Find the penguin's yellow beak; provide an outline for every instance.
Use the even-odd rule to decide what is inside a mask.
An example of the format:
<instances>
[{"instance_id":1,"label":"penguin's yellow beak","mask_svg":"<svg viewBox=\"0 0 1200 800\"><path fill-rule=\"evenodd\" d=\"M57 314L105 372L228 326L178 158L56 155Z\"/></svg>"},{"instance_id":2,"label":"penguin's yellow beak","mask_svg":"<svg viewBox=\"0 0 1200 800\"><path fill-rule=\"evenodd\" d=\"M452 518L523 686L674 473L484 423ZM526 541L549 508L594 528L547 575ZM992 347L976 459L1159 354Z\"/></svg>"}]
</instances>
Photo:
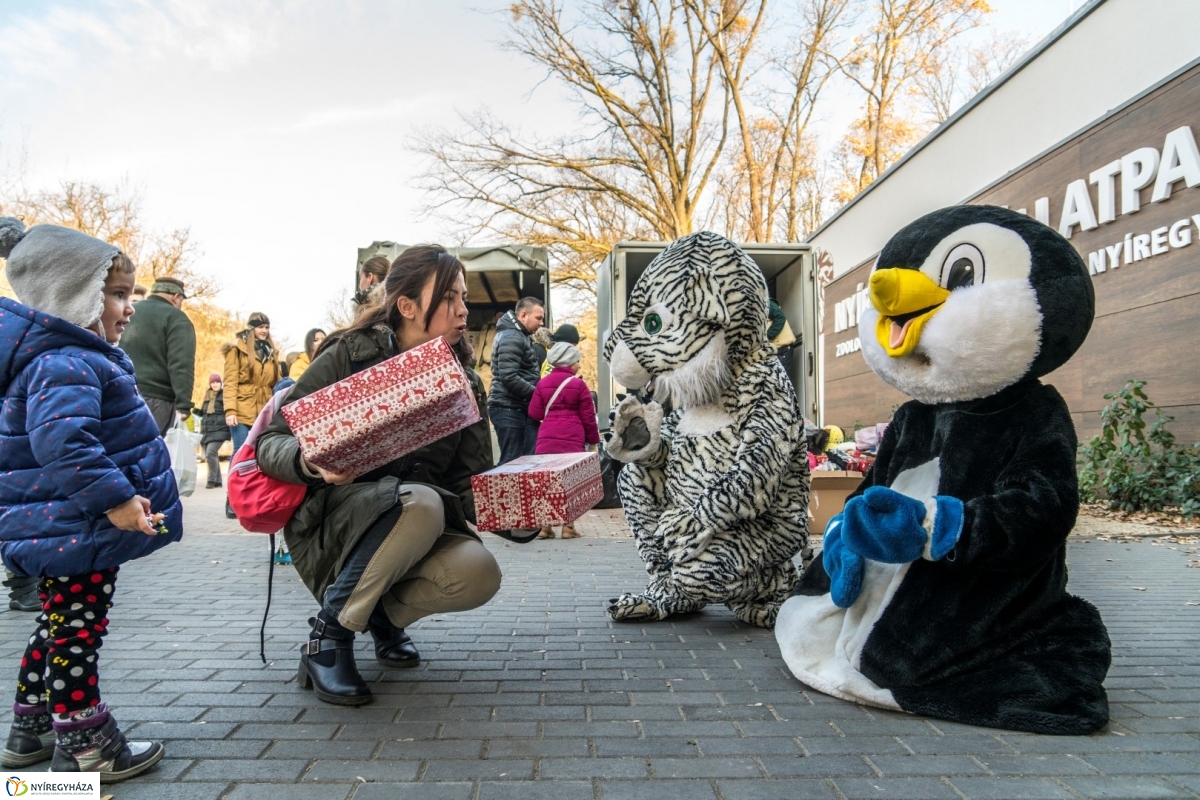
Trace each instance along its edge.
<instances>
[{"instance_id":1,"label":"penguin's yellow beak","mask_svg":"<svg viewBox=\"0 0 1200 800\"><path fill-rule=\"evenodd\" d=\"M913 353L919 342L923 327L951 294L917 269L890 268L873 271L869 281L869 295L873 306L880 314L876 327L876 338L887 354L895 359Z\"/></svg>"}]
</instances>

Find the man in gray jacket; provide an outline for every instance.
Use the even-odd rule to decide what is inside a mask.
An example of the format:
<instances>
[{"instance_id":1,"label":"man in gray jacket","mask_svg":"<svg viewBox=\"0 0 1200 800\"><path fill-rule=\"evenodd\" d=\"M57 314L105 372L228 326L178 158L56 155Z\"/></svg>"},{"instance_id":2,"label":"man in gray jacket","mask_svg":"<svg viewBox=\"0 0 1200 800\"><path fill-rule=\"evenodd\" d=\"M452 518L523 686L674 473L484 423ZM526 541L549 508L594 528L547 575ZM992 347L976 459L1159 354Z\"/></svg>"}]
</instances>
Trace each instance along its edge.
<instances>
[{"instance_id":1,"label":"man in gray jacket","mask_svg":"<svg viewBox=\"0 0 1200 800\"><path fill-rule=\"evenodd\" d=\"M134 364L137 386L163 435L174 426L176 418L185 419L191 414L195 367L196 339L194 326L181 309L186 296L184 282L172 277L156 278L147 298L139 303L122 337L121 346Z\"/></svg>"},{"instance_id":2,"label":"man in gray jacket","mask_svg":"<svg viewBox=\"0 0 1200 800\"><path fill-rule=\"evenodd\" d=\"M540 363L530 337L532 333L542 327L546 315L541 300L526 296L519 301L514 311L507 312L497 323L491 359L493 378L488 404L488 413L500 445L500 464L534 452L539 424L529 418L527 411L539 378Z\"/></svg>"}]
</instances>

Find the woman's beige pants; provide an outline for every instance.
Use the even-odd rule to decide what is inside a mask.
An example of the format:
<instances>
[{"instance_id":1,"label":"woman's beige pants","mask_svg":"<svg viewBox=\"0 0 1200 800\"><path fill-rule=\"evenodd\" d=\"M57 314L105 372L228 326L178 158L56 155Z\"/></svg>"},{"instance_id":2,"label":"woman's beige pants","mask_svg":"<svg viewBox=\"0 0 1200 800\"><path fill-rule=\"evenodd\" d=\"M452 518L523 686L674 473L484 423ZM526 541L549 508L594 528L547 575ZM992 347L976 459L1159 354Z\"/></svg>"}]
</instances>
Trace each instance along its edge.
<instances>
[{"instance_id":1,"label":"woman's beige pants","mask_svg":"<svg viewBox=\"0 0 1200 800\"><path fill-rule=\"evenodd\" d=\"M353 631L363 631L373 610L380 601L393 625L405 627L422 618L437 613L469 610L483 605L495 595L501 584L501 572L495 559L482 543L468 534L445 530L443 501L439 493L425 485L405 484L401 486L403 509L399 519L375 550L338 615L338 623ZM359 568L348 562L344 568Z\"/></svg>"}]
</instances>

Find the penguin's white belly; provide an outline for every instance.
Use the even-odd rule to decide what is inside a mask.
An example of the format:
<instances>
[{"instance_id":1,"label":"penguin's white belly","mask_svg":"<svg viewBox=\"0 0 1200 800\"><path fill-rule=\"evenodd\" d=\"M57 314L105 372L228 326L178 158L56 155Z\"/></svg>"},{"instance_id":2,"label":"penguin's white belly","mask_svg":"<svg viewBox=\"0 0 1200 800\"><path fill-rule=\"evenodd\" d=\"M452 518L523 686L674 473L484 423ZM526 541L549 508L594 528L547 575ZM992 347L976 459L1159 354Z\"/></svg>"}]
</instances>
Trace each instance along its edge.
<instances>
[{"instance_id":1,"label":"penguin's white belly","mask_svg":"<svg viewBox=\"0 0 1200 800\"><path fill-rule=\"evenodd\" d=\"M796 678L821 692L847 700L892 709L900 709L890 691L877 686L860 671L861 651L870 632L908 570L908 565L893 565L867 562L861 595L850 609L839 608L833 603L831 595L790 597L782 606L776 622L776 635L785 661Z\"/></svg>"},{"instance_id":2,"label":"penguin's white belly","mask_svg":"<svg viewBox=\"0 0 1200 800\"><path fill-rule=\"evenodd\" d=\"M846 610L835 605L830 594L791 597L781 607L775 629L783 658L796 678L821 692L854 702L892 709L900 709L890 690L877 686L860 671L862 651L872 630L903 581L909 569L910 564L884 564L868 560L865 567L861 593L853 605ZM935 458L898 476L889 488L924 502L936 494L940 478L939 460Z\"/></svg>"}]
</instances>

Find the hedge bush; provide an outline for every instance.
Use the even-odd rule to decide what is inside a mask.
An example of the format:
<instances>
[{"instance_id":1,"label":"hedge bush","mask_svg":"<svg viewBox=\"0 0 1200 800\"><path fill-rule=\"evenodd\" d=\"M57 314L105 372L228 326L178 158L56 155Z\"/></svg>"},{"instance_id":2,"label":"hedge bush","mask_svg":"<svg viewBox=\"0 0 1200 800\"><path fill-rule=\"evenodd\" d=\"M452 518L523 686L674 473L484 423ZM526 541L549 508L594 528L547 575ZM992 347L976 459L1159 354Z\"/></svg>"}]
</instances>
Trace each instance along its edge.
<instances>
[{"instance_id":1,"label":"hedge bush","mask_svg":"<svg viewBox=\"0 0 1200 800\"><path fill-rule=\"evenodd\" d=\"M1147 398L1144 381L1132 380L1119 392L1104 395L1111 404L1101 411L1102 432L1078 448L1078 468L1080 496L1084 502L1107 501L1110 508L1128 511L1160 511L1169 507L1178 507L1185 516L1200 515L1200 443L1182 446L1166 427L1173 419ZM1147 423L1147 417L1153 413L1154 421Z\"/></svg>"}]
</instances>

